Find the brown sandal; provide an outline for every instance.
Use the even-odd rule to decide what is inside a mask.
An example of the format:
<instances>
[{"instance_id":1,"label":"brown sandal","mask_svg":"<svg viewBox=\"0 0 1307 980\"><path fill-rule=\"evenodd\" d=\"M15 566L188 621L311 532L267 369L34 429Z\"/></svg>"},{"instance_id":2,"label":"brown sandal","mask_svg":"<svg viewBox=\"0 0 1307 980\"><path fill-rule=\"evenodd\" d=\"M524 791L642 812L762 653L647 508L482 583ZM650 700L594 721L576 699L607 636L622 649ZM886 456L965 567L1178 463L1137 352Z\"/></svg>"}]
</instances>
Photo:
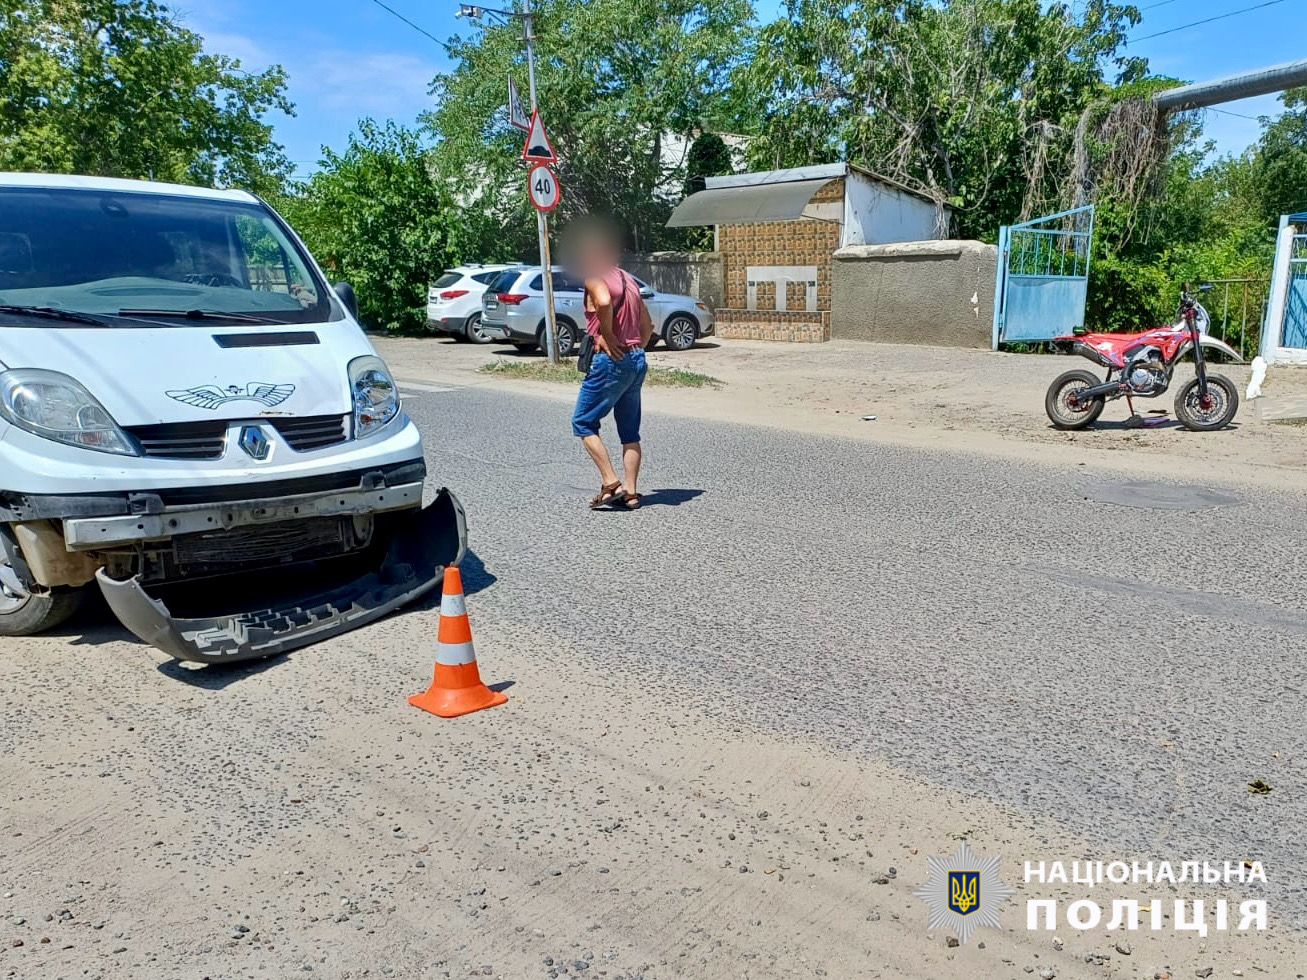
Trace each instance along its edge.
<instances>
[{"instance_id":1,"label":"brown sandal","mask_svg":"<svg viewBox=\"0 0 1307 980\"><path fill-rule=\"evenodd\" d=\"M602 485L598 494L589 501L589 507L593 510L622 503L627 500L627 494L619 481L609 485Z\"/></svg>"},{"instance_id":2,"label":"brown sandal","mask_svg":"<svg viewBox=\"0 0 1307 980\"><path fill-rule=\"evenodd\" d=\"M623 502L624 507L628 510L635 510L640 508L641 504L640 494L628 494L625 498Z\"/></svg>"}]
</instances>

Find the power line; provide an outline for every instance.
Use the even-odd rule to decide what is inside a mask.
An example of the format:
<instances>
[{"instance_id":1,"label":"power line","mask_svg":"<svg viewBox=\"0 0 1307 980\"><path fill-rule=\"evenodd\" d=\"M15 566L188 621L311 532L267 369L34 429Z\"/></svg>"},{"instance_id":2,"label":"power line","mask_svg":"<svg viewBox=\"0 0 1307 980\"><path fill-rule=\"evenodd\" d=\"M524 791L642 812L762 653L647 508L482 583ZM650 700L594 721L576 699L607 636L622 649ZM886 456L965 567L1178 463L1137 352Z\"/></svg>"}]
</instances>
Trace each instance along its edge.
<instances>
[{"instance_id":1,"label":"power line","mask_svg":"<svg viewBox=\"0 0 1307 980\"><path fill-rule=\"evenodd\" d=\"M374 3L400 20L413 29L444 48L444 42L439 39L385 3L381 0L370 0Z\"/></svg>"},{"instance_id":2,"label":"power line","mask_svg":"<svg viewBox=\"0 0 1307 980\"><path fill-rule=\"evenodd\" d=\"M1264 8L1284 2L1284 0L1268 0L1262 3L1180 26L1141 37L1131 39L1126 43L1134 43L1159 37L1228 18L1241 14ZM374 0L375 3L381 0Z\"/></svg>"},{"instance_id":3,"label":"power line","mask_svg":"<svg viewBox=\"0 0 1307 980\"><path fill-rule=\"evenodd\" d=\"M1244 119L1254 121L1260 122L1259 117L1251 116L1245 114L1232 111L1209 106L1206 110Z\"/></svg>"},{"instance_id":4,"label":"power line","mask_svg":"<svg viewBox=\"0 0 1307 980\"><path fill-rule=\"evenodd\" d=\"M1175 2L1177 0L1160 0L1158 2L1139 8L1141 13Z\"/></svg>"}]
</instances>

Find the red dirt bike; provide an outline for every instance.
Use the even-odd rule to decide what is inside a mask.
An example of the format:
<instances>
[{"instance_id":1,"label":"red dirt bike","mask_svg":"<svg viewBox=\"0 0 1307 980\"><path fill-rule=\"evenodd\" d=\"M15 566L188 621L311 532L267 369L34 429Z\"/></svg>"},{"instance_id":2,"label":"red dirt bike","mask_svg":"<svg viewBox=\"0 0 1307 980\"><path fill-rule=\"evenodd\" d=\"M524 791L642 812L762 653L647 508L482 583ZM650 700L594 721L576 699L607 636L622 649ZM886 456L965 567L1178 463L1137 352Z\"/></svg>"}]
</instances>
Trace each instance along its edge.
<instances>
[{"instance_id":1,"label":"red dirt bike","mask_svg":"<svg viewBox=\"0 0 1307 980\"><path fill-rule=\"evenodd\" d=\"M1194 298L1182 292L1177 324L1135 334L1081 333L1055 338L1054 345L1081 355L1108 369L1103 381L1087 370L1071 370L1054 379L1045 398L1046 413L1056 428L1075 431L1089 426L1100 416L1108 400L1125 397L1131 413L1128 427L1142 427L1148 423L1134 411L1133 398L1157 398L1169 388L1176 364L1192 351L1196 376L1178 391L1174 405L1176 418L1192 431L1212 431L1226 427L1235 417L1239 402L1237 387L1227 376L1208 373L1203 349L1213 349L1242 364L1243 358L1232 348L1206 333L1211 319L1204 307ZM1203 293L1212 288L1208 285L1199 288Z\"/></svg>"}]
</instances>

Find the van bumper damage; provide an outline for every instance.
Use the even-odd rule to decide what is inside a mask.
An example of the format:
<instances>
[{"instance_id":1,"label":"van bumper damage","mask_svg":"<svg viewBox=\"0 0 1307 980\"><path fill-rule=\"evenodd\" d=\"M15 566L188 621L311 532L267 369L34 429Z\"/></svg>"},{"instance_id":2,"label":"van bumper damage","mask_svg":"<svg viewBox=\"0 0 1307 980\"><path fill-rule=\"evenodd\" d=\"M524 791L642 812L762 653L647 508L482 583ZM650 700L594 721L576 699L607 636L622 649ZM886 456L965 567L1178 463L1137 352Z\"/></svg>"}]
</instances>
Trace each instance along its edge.
<instances>
[{"instance_id":1,"label":"van bumper damage","mask_svg":"<svg viewBox=\"0 0 1307 980\"><path fill-rule=\"evenodd\" d=\"M375 565L341 584L309 577L302 592L279 590L276 598L254 609L249 603L236 611L199 615L190 610L174 616L163 596L151 595L138 576L118 582L101 570L97 574L98 585L115 616L136 636L178 660L210 664L231 663L277 655L348 632L383 617L437 588L447 565L458 565L467 549L466 517L460 502L446 489L442 489L432 503L397 525Z\"/></svg>"}]
</instances>

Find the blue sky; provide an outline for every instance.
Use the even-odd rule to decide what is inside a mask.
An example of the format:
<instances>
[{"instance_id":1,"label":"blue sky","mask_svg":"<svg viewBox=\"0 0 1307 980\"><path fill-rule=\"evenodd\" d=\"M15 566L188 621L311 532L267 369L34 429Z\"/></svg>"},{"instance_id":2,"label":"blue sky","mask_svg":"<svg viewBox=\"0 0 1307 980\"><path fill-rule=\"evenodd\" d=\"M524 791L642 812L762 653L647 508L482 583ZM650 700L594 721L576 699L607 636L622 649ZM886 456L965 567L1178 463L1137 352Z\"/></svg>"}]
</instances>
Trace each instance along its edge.
<instances>
[{"instance_id":1,"label":"blue sky","mask_svg":"<svg viewBox=\"0 0 1307 980\"><path fill-rule=\"evenodd\" d=\"M290 73L289 96L298 108L296 116L274 118L276 138L285 145L298 175L311 173L324 145L340 147L361 116L413 121L430 103L427 91L431 77L446 64L443 49L369 0L285 0L271 5L264 0L176 0L176 8L183 22L204 36L211 50L241 58L246 68L259 69L278 62ZM1267 0L1136 0L1145 18L1132 35L1140 39L1130 50L1147 57L1156 72L1196 81L1307 57L1307 0L1287 0L1217 22L1147 40L1144 36L1236 10ZM1233 103L1206 114L1205 131L1222 152L1238 152L1256 139L1259 129L1255 117L1280 111L1274 96ZM454 16L459 4L445 0L385 0L392 7L440 39L460 29ZM757 0L759 17L770 19L781 5L777 0Z\"/></svg>"}]
</instances>

